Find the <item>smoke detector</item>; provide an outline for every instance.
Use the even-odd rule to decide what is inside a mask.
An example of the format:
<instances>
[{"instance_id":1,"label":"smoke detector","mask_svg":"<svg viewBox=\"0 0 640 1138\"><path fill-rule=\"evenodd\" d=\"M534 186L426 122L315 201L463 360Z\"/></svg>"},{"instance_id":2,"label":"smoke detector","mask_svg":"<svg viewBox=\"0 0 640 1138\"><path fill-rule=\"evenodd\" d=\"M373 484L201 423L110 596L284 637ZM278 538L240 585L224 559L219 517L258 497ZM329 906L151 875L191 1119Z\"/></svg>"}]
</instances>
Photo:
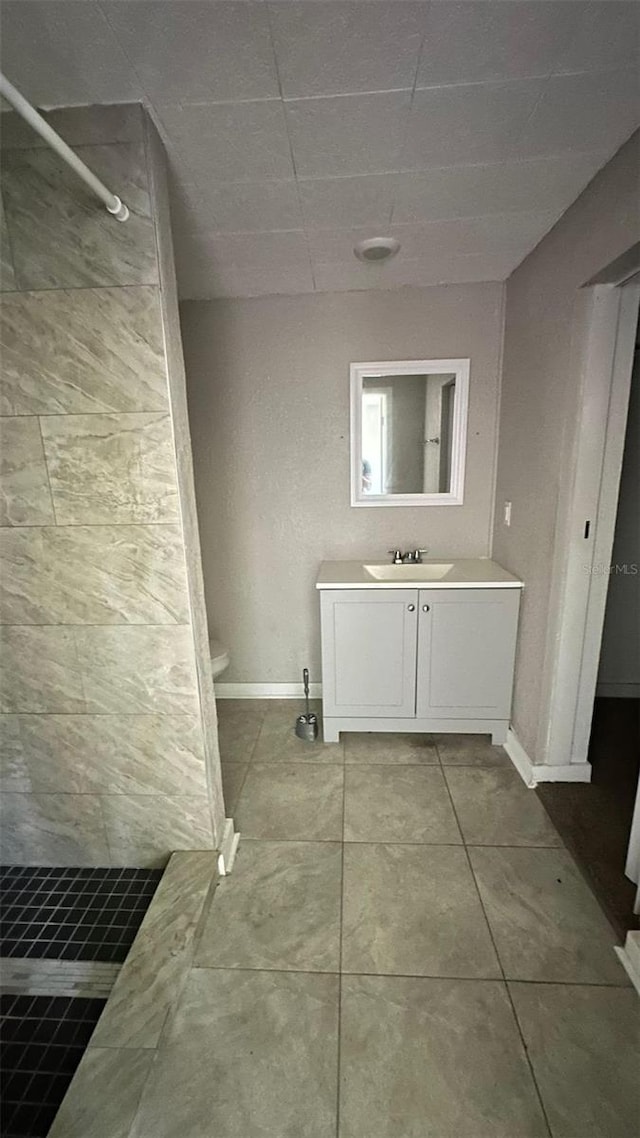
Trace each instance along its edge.
<instances>
[{"instance_id":1,"label":"smoke detector","mask_svg":"<svg viewBox=\"0 0 640 1138\"><path fill-rule=\"evenodd\" d=\"M358 242L354 248L354 253L356 257L362 261L369 262L380 262L388 259L394 256L400 250L400 244L397 239L390 237L374 237Z\"/></svg>"}]
</instances>

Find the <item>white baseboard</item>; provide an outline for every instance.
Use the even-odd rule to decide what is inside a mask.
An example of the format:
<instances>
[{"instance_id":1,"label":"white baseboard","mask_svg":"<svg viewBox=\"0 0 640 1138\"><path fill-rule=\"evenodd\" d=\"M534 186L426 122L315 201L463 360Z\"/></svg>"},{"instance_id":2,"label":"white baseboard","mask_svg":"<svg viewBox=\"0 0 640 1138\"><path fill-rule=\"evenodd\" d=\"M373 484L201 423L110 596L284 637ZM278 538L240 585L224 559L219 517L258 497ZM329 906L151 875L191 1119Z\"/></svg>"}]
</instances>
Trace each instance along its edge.
<instances>
[{"instance_id":1,"label":"white baseboard","mask_svg":"<svg viewBox=\"0 0 640 1138\"><path fill-rule=\"evenodd\" d=\"M622 948L616 946L615 951L639 995L640 995L640 932L636 931L629 931L627 934L625 944Z\"/></svg>"},{"instance_id":2,"label":"white baseboard","mask_svg":"<svg viewBox=\"0 0 640 1138\"><path fill-rule=\"evenodd\" d=\"M504 745L506 751L518 772L527 786L533 788L540 783L547 782L590 782L592 769L590 763L579 763L558 765L550 764L534 764L515 733L510 727L507 733L507 739Z\"/></svg>"},{"instance_id":3,"label":"white baseboard","mask_svg":"<svg viewBox=\"0 0 640 1138\"><path fill-rule=\"evenodd\" d=\"M545 782L559 782L590 783L592 774L591 764L587 762L578 762L570 764L557 765L549 764L534 765L534 776L537 784Z\"/></svg>"},{"instance_id":4,"label":"white baseboard","mask_svg":"<svg viewBox=\"0 0 640 1138\"><path fill-rule=\"evenodd\" d=\"M235 831L234 822L232 818L226 818L222 838L220 845L220 852L218 858L218 871L221 877L231 873L237 850L240 837L240 833Z\"/></svg>"},{"instance_id":5,"label":"white baseboard","mask_svg":"<svg viewBox=\"0 0 640 1138\"><path fill-rule=\"evenodd\" d=\"M509 728L507 732L507 738L505 742L504 747L514 766L522 778L528 788L533 788L536 784L536 780L533 774L533 769L534 765L514 732Z\"/></svg>"},{"instance_id":6,"label":"white baseboard","mask_svg":"<svg viewBox=\"0 0 640 1138\"><path fill-rule=\"evenodd\" d=\"M305 693L301 682L289 683L219 683L214 684L216 699L293 699L303 697ZM316 699L322 697L322 683L310 683L310 697Z\"/></svg>"},{"instance_id":7,"label":"white baseboard","mask_svg":"<svg viewBox=\"0 0 640 1138\"><path fill-rule=\"evenodd\" d=\"M596 697L621 698L640 698L640 683L634 683L598 682L596 689Z\"/></svg>"}]
</instances>

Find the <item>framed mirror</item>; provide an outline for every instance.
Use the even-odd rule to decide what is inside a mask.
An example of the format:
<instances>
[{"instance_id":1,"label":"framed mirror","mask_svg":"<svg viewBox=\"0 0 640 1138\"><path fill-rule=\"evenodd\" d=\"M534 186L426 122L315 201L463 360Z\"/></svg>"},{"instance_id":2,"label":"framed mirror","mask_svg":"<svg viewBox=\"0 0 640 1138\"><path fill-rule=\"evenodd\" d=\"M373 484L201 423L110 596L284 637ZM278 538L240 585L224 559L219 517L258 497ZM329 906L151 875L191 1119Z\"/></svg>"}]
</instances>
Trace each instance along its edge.
<instances>
[{"instance_id":1,"label":"framed mirror","mask_svg":"<svg viewBox=\"0 0 640 1138\"><path fill-rule=\"evenodd\" d=\"M353 363L350 370L351 398L351 505L358 506L462 505L463 501L470 359L433 359L427 360Z\"/></svg>"}]
</instances>

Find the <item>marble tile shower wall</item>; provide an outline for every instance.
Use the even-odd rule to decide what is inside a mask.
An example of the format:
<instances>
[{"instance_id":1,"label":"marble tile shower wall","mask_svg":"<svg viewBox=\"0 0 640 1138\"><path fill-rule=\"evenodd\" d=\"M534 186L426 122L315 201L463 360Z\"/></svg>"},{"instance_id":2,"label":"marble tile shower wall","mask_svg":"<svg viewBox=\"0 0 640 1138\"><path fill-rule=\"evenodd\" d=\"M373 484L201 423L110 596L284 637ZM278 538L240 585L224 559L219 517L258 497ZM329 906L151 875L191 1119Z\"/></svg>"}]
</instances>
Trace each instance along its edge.
<instances>
[{"instance_id":1,"label":"marble tile shower wall","mask_svg":"<svg viewBox=\"0 0 640 1138\"><path fill-rule=\"evenodd\" d=\"M119 187L133 214L126 226L112 220L53 153L38 146L3 150L0 435L0 691L2 774L2 859L11 863L162 865L172 849L212 848L213 836L188 591L165 350L154 222L150 202L142 122L137 136L128 142L80 147L81 156L109 183Z\"/></svg>"}]
</instances>

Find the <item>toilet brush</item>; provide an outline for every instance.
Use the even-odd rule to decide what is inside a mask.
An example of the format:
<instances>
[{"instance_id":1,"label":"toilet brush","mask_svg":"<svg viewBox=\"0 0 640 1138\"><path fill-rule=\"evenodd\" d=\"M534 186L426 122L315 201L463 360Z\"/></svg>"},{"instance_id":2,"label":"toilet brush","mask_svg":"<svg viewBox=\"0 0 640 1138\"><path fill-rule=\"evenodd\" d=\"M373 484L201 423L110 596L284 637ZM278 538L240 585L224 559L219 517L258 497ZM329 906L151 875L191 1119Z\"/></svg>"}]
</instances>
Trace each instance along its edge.
<instances>
[{"instance_id":1,"label":"toilet brush","mask_svg":"<svg viewBox=\"0 0 640 1138\"><path fill-rule=\"evenodd\" d=\"M307 668L303 668L303 680L306 705L306 712L297 717L295 727L295 733L301 739L308 742L312 742L316 740L318 735L318 720L316 714L309 711L309 672Z\"/></svg>"}]
</instances>

